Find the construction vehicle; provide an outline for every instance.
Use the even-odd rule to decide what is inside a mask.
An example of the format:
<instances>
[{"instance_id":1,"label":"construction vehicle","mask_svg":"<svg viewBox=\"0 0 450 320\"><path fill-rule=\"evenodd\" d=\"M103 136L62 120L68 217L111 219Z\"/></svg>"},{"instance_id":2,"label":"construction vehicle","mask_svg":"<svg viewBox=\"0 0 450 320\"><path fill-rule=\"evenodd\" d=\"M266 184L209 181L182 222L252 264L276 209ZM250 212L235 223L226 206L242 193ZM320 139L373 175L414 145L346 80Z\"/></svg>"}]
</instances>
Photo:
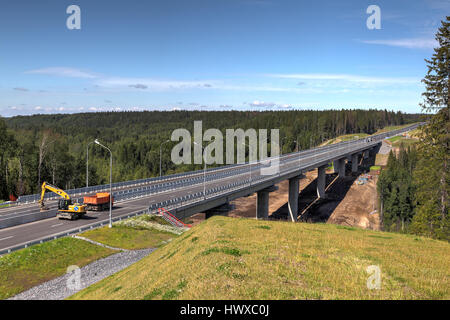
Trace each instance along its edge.
<instances>
[{"instance_id":1,"label":"construction vehicle","mask_svg":"<svg viewBox=\"0 0 450 320\"><path fill-rule=\"evenodd\" d=\"M46 190L52 191L63 198L58 201L58 208L57 217L60 219L66 219L73 220L81 218L86 212L86 205L77 203L72 203L72 200L68 194L63 190L44 181L41 188L41 197L39 201L40 207L41 212L49 210L49 208L45 206L44 199Z\"/></svg>"},{"instance_id":2,"label":"construction vehicle","mask_svg":"<svg viewBox=\"0 0 450 320\"><path fill-rule=\"evenodd\" d=\"M109 209L110 201L110 193L96 193L96 195L90 196L85 196L83 202L86 206L86 210L89 211L101 211ZM114 197L112 197L111 200L111 205L113 205L114 201Z\"/></svg>"}]
</instances>

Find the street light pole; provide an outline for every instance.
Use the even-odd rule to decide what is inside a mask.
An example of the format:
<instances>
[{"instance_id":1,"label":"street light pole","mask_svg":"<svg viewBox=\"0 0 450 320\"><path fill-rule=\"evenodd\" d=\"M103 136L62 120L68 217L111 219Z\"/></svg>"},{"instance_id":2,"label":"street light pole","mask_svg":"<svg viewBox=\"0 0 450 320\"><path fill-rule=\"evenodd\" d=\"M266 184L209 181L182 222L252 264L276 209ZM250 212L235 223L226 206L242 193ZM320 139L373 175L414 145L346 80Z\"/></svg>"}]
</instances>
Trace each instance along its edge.
<instances>
[{"instance_id":1,"label":"street light pole","mask_svg":"<svg viewBox=\"0 0 450 320\"><path fill-rule=\"evenodd\" d=\"M250 155L250 146L244 142L242 142L243 145L249 147L249 161L250 177L249 184L251 187L252 183L252 165Z\"/></svg>"},{"instance_id":2,"label":"street light pole","mask_svg":"<svg viewBox=\"0 0 450 320\"><path fill-rule=\"evenodd\" d=\"M283 153L283 149L282 151L283 145L283 141L288 137L285 137L281 139L281 146L280 155L284 154Z\"/></svg>"},{"instance_id":3,"label":"street light pole","mask_svg":"<svg viewBox=\"0 0 450 320\"><path fill-rule=\"evenodd\" d=\"M202 149L203 153L204 169L204 175L203 173L204 178L203 185L203 191L205 201L206 199L206 160L204 151L204 147L196 142L194 140L194 144L199 145Z\"/></svg>"},{"instance_id":4,"label":"street light pole","mask_svg":"<svg viewBox=\"0 0 450 320\"><path fill-rule=\"evenodd\" d=\"M103 145L96 139L94 142L100 146L108 150L110 154L110 193L109 197L110 201L109 208L109 228L112 228L112 187L112 153L110 149Z\"/></svg>"},{"instance_id":5,"label":"street light pole","mask_svg":"<svg viewBox=\"0 0 450 320\"><path fill-rule=\"evenodd\" d=\"M168 140L166 141L162 143L161 142L160 149L160 178L162 175L162 146L166 143L171 141L172 140Z\"/></svg>"},{"instance_id":6,"label":"street light pole","mask_svg":"<svg viewBox=\"0 0 450 320\"><path fill-rule=\"evenodd\" d=\"M89 145L95 142L91 142L89 143L88 144L86 150L86 188L90 187L89 186L89 182L88 178L89 172L88 168L89 154L88 155L89 149Z\"/></svg>"}]
</instances>

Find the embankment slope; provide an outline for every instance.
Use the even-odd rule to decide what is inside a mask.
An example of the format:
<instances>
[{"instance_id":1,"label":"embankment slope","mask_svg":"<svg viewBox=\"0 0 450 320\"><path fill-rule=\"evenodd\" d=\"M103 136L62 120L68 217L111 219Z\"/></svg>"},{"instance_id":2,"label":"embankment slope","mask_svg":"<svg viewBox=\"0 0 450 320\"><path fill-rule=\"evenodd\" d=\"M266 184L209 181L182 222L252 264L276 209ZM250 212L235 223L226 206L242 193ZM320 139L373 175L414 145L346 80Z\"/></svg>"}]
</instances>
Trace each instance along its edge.
<instances>
[{"instance_id":1,"label":"embankment slope","mask_svg":"<svg viewBox=\"0 0 450 320\"><path fill-rule=\"evenodd\" d=\"M327 224L294 223L223 217L214 217L203 222L134 265L76 294L72 299L293 299L449 299L450 257L450 243L415 236L359 229ZM366 270L371 264L381 268L381 290L367 289L368 274Z\"/></svg>"}]
</instances>

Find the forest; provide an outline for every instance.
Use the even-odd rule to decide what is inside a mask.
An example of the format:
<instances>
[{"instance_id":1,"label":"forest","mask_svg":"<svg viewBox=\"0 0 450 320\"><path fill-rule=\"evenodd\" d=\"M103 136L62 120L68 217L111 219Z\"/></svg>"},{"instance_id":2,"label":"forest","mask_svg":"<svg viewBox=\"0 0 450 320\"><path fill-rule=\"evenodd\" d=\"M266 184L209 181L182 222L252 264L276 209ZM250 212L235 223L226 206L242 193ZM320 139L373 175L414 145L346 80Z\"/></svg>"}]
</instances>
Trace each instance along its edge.
<instances>
[{"instance_id":1,"label":"forest","mask_svg":"<svg viewBox=\"0 0 450 320\"><path fill-rule=\"evenodd\" d=\"M450 177L449 173L450 149L450 52L450 16L447 16L436 34L435 38L438 44L431 58L425 60L428 70L423 80L425 88L421 105L423 111L433 114L420 131L418 143L414 149L401 149L398 156L390 154L386 170L382 173L378 182L378 191L383 209L383 221L385 229L411 233L450 241L450 219L448 213L450 205Z\"/></svg>"},{"instance_id":2,"label":"forest","mask_svg":"<svg viewBox=\"0 0 450 320\"><path fill-rule=\"evenodd\" d=\"M97 138L113 152L113 182L159 176L160 150L161 144L170 139L173 129L185 128L192 132L194 121L203 120L203 131L209 128L216 128L225 133L225 129L280 129L280 139L283 153L310 148L339 135L364 132L370 134L386 126L404 124L419 121L420 114L408 114L383 110L328 110L324 111L303 110L299 111L227 111L217 112L195 111L182 111L162 112L158 111L138 112L116 112L19 116L0 119L0 200L38 192L43 181L49 182L66 189L86 186L86 166L87 150L89 150L89 185L97 185L109 182L109 155L108 151L92 143ZM167 142L162 147L162 175L198 169L202 169L201 165L183 165L175 166L170 159L171 148L178 142Z\"/></svg>"}]
</instances>

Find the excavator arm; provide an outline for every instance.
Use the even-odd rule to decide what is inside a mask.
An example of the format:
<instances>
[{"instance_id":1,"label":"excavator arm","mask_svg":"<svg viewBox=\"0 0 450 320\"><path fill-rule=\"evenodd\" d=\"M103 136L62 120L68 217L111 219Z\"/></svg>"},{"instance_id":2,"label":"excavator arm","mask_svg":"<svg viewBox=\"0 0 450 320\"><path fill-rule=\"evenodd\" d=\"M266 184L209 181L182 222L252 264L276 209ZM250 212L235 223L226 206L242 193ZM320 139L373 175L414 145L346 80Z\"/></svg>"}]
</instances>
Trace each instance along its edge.
<instances>
[{"instance_id":1,"label":"excavator arm","mask_svg":"<svg viewBox=\"0 0 450 320\"><path fill-rule=\"evenodd\" d=\"M48 182L43 182L41 189L41 197L39 201L41 209L42 210L47 210L49 209L45 207L44 200L46 190L52 191L53 192L57 194L63 198L67 200L70 200L70 196L63 190L59 188L47 183Z\"/></svg>"}]
</instances>

